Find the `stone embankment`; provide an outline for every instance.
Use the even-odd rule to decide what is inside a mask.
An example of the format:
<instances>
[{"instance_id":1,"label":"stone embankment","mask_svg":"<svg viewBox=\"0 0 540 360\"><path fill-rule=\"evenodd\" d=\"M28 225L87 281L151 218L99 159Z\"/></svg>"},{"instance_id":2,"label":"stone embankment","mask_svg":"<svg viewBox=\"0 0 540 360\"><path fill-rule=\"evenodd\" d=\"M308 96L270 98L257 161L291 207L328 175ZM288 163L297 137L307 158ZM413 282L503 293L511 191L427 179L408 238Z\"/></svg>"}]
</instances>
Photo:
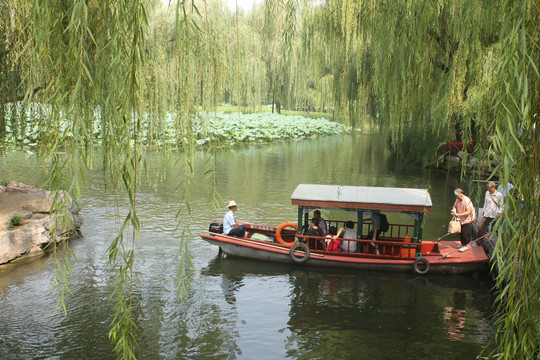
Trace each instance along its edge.
<instances>
[{"instance_id":1,"label":"stone embankment","mask_svg":"<svg viewBox=\"0 0 540 360\"><path fill-rule=\"evenodd\" d=\"M67 192L61 191L51 192L13 181L6 186L0 186L0 264L8 263L24 255L46 251L52 244L61 242L79 236L82 219L79 215L77 206ZM21 222L19 226L13 226L11 219L20 216Z\"/></svg>"},{"instance_id":2,"label":"stone embankment","mask_svg":"<svg viewBox=\"0 0 540 360\"><path fill-rule=\"evenodd\" d=\"M460 151L454 154L447 154L445 157L445 162L450 169L460 170L463 163L464 163L468 173L474 173L480 176L487 177L491 175L494 169L498 166L499 162L492 153L488 151L484 151L476 155L462 151Z\"/></svg>"}]
</instances>

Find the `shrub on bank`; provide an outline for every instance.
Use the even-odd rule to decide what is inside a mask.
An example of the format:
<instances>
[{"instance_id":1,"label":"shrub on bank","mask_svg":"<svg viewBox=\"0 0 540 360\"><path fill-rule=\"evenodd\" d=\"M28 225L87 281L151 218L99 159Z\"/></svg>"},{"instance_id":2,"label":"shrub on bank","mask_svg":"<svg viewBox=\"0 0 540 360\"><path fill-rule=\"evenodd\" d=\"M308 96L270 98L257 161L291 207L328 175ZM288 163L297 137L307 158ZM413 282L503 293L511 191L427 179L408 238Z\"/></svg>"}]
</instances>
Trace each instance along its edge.
<instances>
[{"instance_id":1,"label":"shrub on bank","mask_svg":"<svg viewBox=\"0 0 540 360\"><path fill-rule=\"evenodd\" d=\"M9 228L12 229L22 225L22 219L21 215L17 214L13 214L10 219L10 224Z\"/></svg>"}]
</instances>

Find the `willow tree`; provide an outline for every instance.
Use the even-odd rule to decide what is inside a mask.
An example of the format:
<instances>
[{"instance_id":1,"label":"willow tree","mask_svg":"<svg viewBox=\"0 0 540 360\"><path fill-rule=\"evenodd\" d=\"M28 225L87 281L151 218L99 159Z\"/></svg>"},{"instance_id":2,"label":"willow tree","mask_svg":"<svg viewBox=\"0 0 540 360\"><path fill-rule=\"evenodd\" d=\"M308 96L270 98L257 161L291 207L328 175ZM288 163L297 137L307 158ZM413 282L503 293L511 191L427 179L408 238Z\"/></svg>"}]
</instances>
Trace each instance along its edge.
<instances>
[{"instance_id":1,"label":"willow tree","mask_svg":"<svg viewBox=\"0 0 540 360\"><path fill-rule=\"evenodd\" d=\"M495 253L501 266L497 282L498 294L497 303L496 358L525 359L538 357L540 310L538 291L540 287L539 272L540 247L538 243L539 227L539 169L540 163L539 120L540 78L537 64L540 58L538 25L540 21L538 3L530 0L493 2L487 1L471 2L453 1L443 2L360 2L352 0L338 1L330 0L310 11L305 44L311 49L317 49L329 42L334 44L335 52L328 63L333 72L334 100L341 113L354 117L363 112L373 112L375 122L390 135L393 150L400 154L409 153L413 158L436 149L438 139L448 138L452 133L465 142L474 140L477 145L475 151L484 162L498 161L491 176L500 179L502 184L512 183L516 190L509 196L504 218L497 223L500 238ZM320 77L326 76L326 71L320 71Z\"/></svg>"},{"instance_id":2,"label":"willow tree","mask_svg":"<svg viewBox=\"0 0 540 360\"><path fill-rule=\"evenodd\" d=\"M502 162L497 172L504 184L510 183L516 187L514 192L507 196L507 208L504 214L504 219L497 224L501 240L496 247L497 261L501 264L497 280L498 292L498 311L496 340L498 341L498 357L506 359L528 359L540 356L540 299L539 295L540 283L540 248L538 240L540 235L540 133L540 75L538 67L540 56L540 36L538 30L540 22L540 11L538 2L526 1L513 2L509 1L502 4L505 14L501 30L501 47L497 49L498 54L496 66L500 91L494 99L497 116L486 125L488 131L494 134L492 148Z\"/></svg>"},{"instance_id":3,"label":"willow tree","mask_svg":"<svg viewBox=\"0 0 540 360\"><path fill-rule=\"evenodd\" d=\"M23 100L37 102L46 116L41 117L40 126L45 136L39 145L39 153L51 167L50 188L55 189L62 188L76 195L83 184L86 170L92 163L93 153L98 152L104 157L116 192L129 197L130 207L108 249L109 263L116 274L116 286L111 298L115 310L109 335L120 358L135 358L135 325L132 317L135 253L135 242L141 227L137 214L137 197L139 172L144 146L144 110L160 112L160 92L152 93L152 79L156 79L156 68L145 67L148 58L159 63L144 51L148 32L148 10L162 4L157 1L128 0L114 1L86 1L14 0L0 5L2 37L0 52L0 76L11 81L1 81L0 106L3 111L5 103ZM190 93L190 74L194 71L190 58L189 33L192 29L191 17L196 11L191 1L171 4L171 11L176 14L174 30L177 78L181 84L174 91L179 115L175 123L177 139L186 139L194 103L183 96ZM66 256L65 262L57 261L58 266L53 284L61 288L61 299L70 290L66 279L70 272L68 250L63 253L55 252L55 256ZM0 134L5 130L5 125L0 123ZM97 136L94 127L97 123L100 129Z\"/></svg>"}]
</instances>

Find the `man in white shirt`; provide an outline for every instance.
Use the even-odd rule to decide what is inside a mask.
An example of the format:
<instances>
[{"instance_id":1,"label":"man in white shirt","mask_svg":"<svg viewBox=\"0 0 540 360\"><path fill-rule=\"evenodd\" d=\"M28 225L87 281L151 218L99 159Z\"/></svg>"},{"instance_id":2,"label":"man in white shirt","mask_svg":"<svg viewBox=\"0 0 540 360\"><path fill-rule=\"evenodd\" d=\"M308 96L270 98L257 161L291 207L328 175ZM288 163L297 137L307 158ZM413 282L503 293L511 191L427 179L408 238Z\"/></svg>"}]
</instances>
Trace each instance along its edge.
<instances>
[{"instance_id":1,"label":"man in white shirt","mask_svg":"<svg viewBox=\"0 0 540 360\"><path fill-rule=\"evenodd\" d=\"M489 227L493 220L502 215L504 207L504 198L503 194L496 189L496 185L493 181L487 183L487 190L485 194L485 197L483 209L483 217L480 223L478 233L480 237L485 236Z\"/></svg>"},{"instance_id":2,"label":"man in white shirt","mask_svg":"<svg viewBox=\"0 0 540 360\"><path fill-rule=\"evenodd\" d=\"M245 225L238 223L235 218L234 214L237 210L237 205L234 200L230 200L228 204L229 212L228 210L223 219L223 233L230 236L244 237L245 235L246 229Z\"/></svg>"}]
</instances>

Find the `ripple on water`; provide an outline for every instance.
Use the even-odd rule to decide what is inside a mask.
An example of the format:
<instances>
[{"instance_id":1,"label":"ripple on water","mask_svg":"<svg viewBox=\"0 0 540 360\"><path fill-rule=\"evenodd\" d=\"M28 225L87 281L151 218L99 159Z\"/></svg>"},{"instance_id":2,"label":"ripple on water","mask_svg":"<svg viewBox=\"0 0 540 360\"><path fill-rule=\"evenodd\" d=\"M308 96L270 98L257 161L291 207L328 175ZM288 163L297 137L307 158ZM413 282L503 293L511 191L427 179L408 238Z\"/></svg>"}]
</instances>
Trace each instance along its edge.
<instances>
[{"instance_id":1,"label":"ripple on water","mask_svg":"<svg viewBox=\"0 0 540 360\"><path fill-rule=\"evenodd\" d=\"M181 170L175 161L149 159L149 168L159 169L160 177L142 171L140 191L137 196L142 232L135 239L135 272L134 315L138 325L139 359L240 359L323 358L332 359L365 358L407 359L428 358L476 358L492 331L489 321L490 287L481 277L427 276L420 279L409 274L340 271L327 269L307 269L287 264L272 264L217 256L218 249L199 238L198 232L207 230L211 220L224 216L226 200L234 199L239 203L238 220L273 225L297 219L297 209L291 205L290 194L299 183L332 183L352 185L430 187L434 206L426 221L425 238L438 237L447 223L448 211L453 202L452 189L458 186L457 180L422 169L396 165L382 145L386 142L373 136L354 135L315 139L263 147L219 151L215 165L216 183L223 200L216 210L207 202L212 190L204 185L208 179L197 170L189 196L190 213L178 187ZM73 295L66 298L68 317L55 310L59 294L49 292L51 263L45 258L0 274L0 359L49 358L112 358L112 349L108 337L112 306L108 301L114 285L114 276L107 264L107 248L129 211L129 202L125 194L114 196L98 163L87 177L87 187L81 195L84 238L69 243L79 262L72 261L73 276L70 280ZM0 157L0 168L5 176L27 183L41 183L46 177L42 163L16 154ZM193 232L185 238L192 265L188 271L190 282L187 296L179 300L175 277L180 259L180 236L187 227ZM202 156L196 160L196 169L202 169L204 160Z\"/></svg>"}]
</instances>

